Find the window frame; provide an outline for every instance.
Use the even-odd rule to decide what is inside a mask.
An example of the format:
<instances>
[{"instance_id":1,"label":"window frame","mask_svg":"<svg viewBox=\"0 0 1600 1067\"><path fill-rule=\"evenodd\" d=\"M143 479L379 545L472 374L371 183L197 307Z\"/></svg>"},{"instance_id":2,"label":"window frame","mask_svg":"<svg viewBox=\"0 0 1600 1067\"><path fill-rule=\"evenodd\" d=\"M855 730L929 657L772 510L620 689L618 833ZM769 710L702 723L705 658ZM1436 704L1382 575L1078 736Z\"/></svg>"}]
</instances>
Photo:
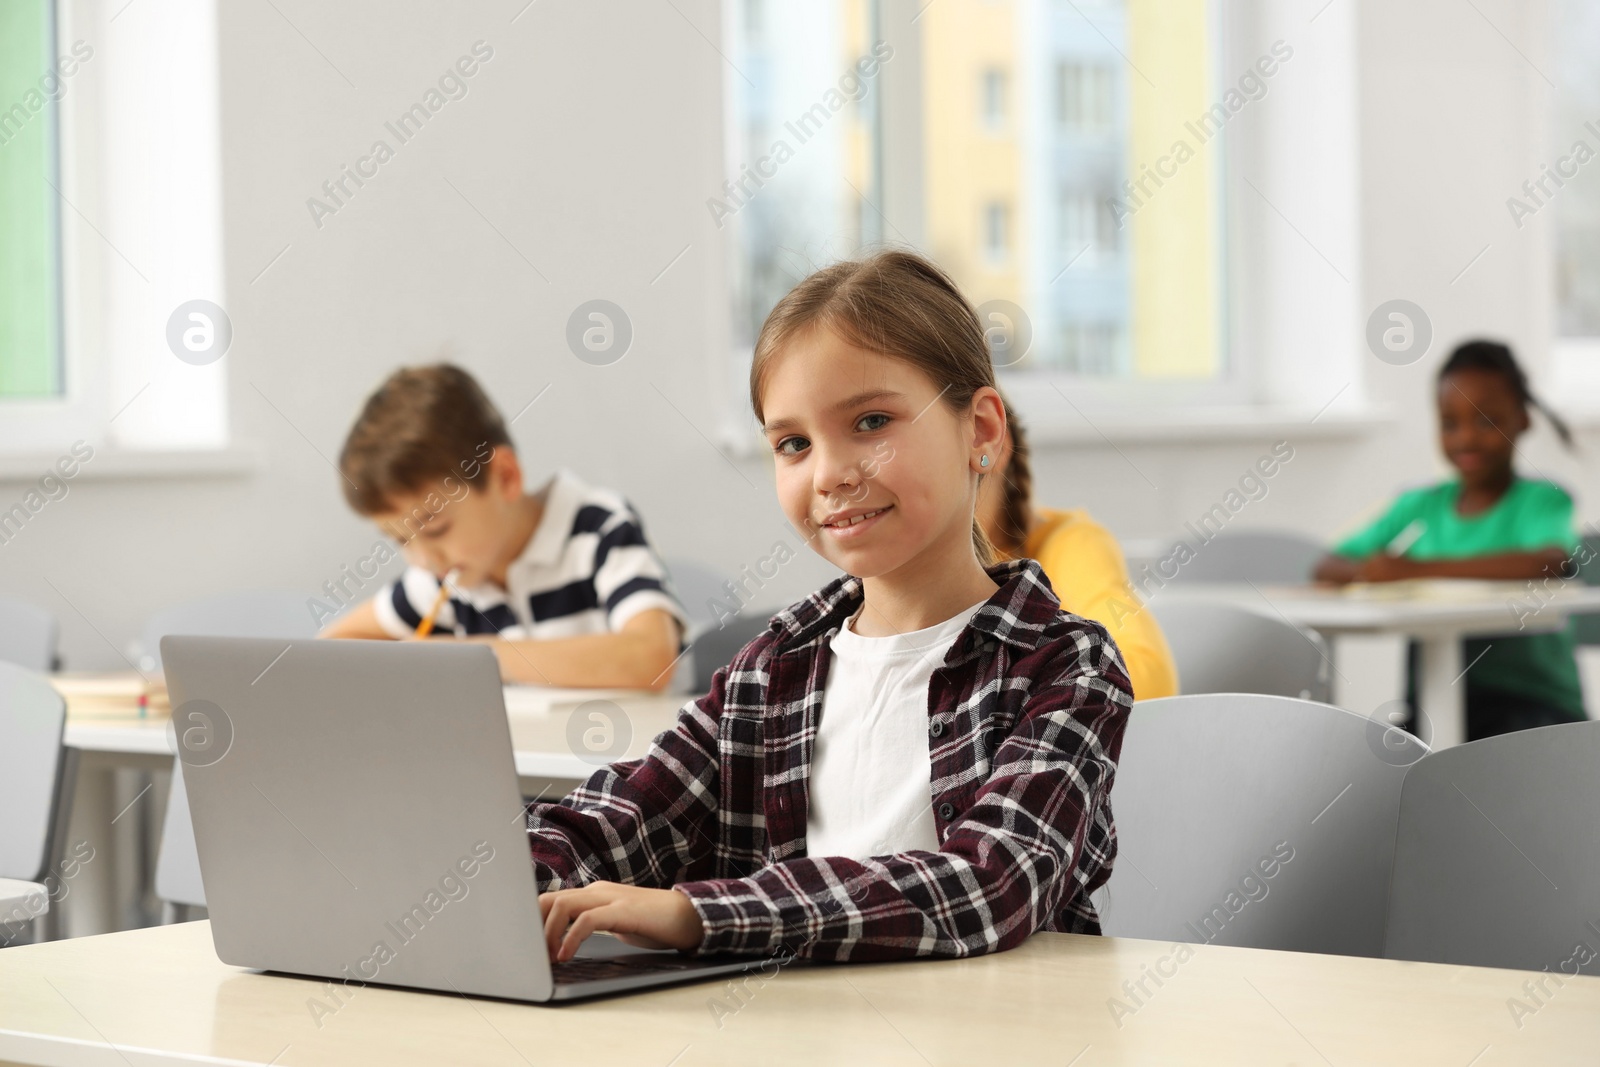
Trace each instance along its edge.
<instances>
[{"instance_id":1,"label":"window frame","mask_svg":"<svg viewBox=\"0 0 1600 1067\"><path fill-rule=\"evenodd\" d=\"M226 306L222 241L217 8L214 0L148 4L132 11L109 34L103 5L93 0L49 0L56 55L64 42L86 41L92 50L55 103L54 172L57 190L61 392L54 397L0 398L0 456L7 468L52 455L81 439L100 449L157 456L172 452L234 457L228 426L226 356L205 367L190 367L167 354L151 315L138 315L138 285L165 292L170 282L148 262L142 272L118 249L125 228L154 214L173 218L172 206L182 193L163 183L155 201L138 199L115 173L131 163L107 137L120 132L123 146L150 131L193 139L216 163L193 181L211 217L194 226L182 251L203 247L205 264L178 284L203 296ZM138 41L148 46L178 24L194 35L183 52L191 66L163 63L163 75L187 78L180 106L145 109L138 132L126 132L128 87L115 85L117 70L129 75L139 67ZM204 418L186 421L180 414L204 406ZM127 468L142 471L146 465L136 461ZM154 399L149 411L137 410Z\"/></svg>"},{"instance_id":2,"label":"window frame","mask_svg":"<svg viewBox=\"0 0 1600 1067\"><path fill-rule=\"evenodd\" d=\"M1214 99L1280 37L1294 46L1293 79L1275 79L1247 123L1229 129L1221 148L1222 188L1229 201L1217 253L1224 260L1221 302L1223 370L1212 380L1106 380L1054 370L1001 371L1000 383L1038 442L1225 437L1256 428L1303 424L1314 437L1364 432L1387 418L1367 400L1361 307L1357 26L1351 5L1333 5L1320 14L1312 35L1294 14L1232 0L1214 0L1210 16L1217 32ZM910 247L926 249L922 155L922 56L917 21L927 0L878 0L878 35L895 47L895 61L882 66L878 150L881 195L875 206ZM1055 65L1028 80L1015 70L1009 80L1009 121L1020 127L1025 98L1035 102L1033 122L1058 120ZM744 452L752 444L742 403L742 373L751 358L747 348L732 355L732 417L723 438ZM1309 249L1307 216L1324 223ZM1012 205L1011 226L1023 225L1023 213ZM1015 0L1021 6L1051 0Z\"/></svg>"}]
</instances>

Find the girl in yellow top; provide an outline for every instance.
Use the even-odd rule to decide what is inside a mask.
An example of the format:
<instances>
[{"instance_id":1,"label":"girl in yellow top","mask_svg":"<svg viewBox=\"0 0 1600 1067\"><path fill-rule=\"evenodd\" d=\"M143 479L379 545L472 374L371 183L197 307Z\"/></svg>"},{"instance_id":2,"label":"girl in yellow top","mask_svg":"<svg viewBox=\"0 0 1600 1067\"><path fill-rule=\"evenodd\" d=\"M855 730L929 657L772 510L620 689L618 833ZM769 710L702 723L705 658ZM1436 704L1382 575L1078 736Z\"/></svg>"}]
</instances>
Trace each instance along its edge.
<instances>
[{"instance_id":1,"label":"girl in yellow top","mask_svg":"<svg viewBox=\"0 0 1600 1067\"><path fill-rule=\"evenodd\" d=\"M1105 625L1123 656L1137 700L1177 695L1178 683L1173 657L1154 616L1144 609L1131 585L1122 551L1111 534L1082 510L1064 511L1033 506L1030 454L1024 429L1008 402L1005 406L1007 436L996 462L994 476L982 481L977 514L990 541L1002 558L1032 558L1040 564L1064 610Z\"/></svg>"}]
</instances>

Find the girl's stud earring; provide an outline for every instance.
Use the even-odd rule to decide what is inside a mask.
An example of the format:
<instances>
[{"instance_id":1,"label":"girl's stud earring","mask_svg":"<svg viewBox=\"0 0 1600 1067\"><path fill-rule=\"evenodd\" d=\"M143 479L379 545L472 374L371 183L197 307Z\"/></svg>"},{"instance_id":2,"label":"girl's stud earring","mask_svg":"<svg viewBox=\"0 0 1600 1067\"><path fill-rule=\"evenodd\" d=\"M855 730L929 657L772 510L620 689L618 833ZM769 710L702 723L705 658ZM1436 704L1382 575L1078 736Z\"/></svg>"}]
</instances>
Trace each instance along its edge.
<instances>
[{"instance_id":1,"label":"girl's stud earring","mask_svg":"<svg viewBox=\"0 0 1600 1067\"><path fill-rule=\"evenodd\" d=\"M980 457L980 467L987 467L989 463L989 457L985 454Z\"/></svg>"}]
</instances>

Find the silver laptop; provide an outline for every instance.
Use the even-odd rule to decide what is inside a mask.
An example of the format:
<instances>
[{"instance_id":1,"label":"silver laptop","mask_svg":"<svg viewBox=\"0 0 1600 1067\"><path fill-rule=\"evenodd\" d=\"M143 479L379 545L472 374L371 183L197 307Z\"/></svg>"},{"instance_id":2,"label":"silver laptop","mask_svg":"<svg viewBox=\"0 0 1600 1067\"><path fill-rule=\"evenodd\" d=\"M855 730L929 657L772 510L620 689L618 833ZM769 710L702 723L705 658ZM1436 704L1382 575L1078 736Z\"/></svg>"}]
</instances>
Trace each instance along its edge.
<instances>
[{"instance_id":1,"label":"silver laptop","mask_svg":"<svg viewBox=\"0 0 1600 1067\"><path fill-rule=\"evenodd\" d=\"M539 1002L593 996L747 970L763 961L749 958L703 959L633 948L610 936L590 936L579 959L553 965L548 958L498 667L491 649L481 644L294 640L167 636L160 643L216 952L229 965L332 979L350 986L378 984Z\"/></svg>"}]
</instances>

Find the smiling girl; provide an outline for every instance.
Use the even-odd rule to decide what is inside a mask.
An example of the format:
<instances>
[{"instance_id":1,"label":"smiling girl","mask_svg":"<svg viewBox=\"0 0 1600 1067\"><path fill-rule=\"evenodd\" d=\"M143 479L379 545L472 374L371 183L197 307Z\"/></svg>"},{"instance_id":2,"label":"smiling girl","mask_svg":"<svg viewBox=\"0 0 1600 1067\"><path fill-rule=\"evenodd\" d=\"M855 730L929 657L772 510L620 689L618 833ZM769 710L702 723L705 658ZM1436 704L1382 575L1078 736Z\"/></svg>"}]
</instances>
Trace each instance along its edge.
<instances>
[{"instance_id":1,"label":"smiling girl","mask_svg":"<svg viewBox=\"0 0 1600 1067\"><path fill-rule=\"evenodd\" d=\"M1530 407L1542 410L1568 446L1571 432L1538 402L1507 345L1477 339L1458 346L1440 370L1436 389L1440 447L1458 477L1402 494L1381 518L1339 543L1315 570L1316 579L1341 584L1356 581L1384 582L1414 578L1537 579L1562 575L1578 542L1573 526L1574 502L1564 489L1548 481L1523 477L1514 468L1517 441L1530 427ZM1502 636L1464 641L1468 741L1526 728L1585 718L1571 627L1559 632ZM1415 662L1409 670L1414 690Z\"/></svg>"},{"instance_id":2,"label":"smiling girl","mask_svg":"<svg viewBox=\"0 0 1600 1067\"><path fill-rule=\"evenodd\" d=\"M564 800L530 809L530 837L552 959L570 959L585 936L602 929L635 944L712 953L773 954L784 948L823 960L965 955L1013 948L1036 930L1099 932L1090 894L1108 879L1117 844L1108 800L1131 698L1125 666L1102 626L1063 612L1036 562L998 562L975 517L980 481L995 464L1006 426L979 320L948 277L915 254L887 252L819 270L778 303L758 337L751 373L751 402L774 456L777 495L789 520L844 576L778 614L639 760L606 767Z\"/></svg>"}]
</instances>

